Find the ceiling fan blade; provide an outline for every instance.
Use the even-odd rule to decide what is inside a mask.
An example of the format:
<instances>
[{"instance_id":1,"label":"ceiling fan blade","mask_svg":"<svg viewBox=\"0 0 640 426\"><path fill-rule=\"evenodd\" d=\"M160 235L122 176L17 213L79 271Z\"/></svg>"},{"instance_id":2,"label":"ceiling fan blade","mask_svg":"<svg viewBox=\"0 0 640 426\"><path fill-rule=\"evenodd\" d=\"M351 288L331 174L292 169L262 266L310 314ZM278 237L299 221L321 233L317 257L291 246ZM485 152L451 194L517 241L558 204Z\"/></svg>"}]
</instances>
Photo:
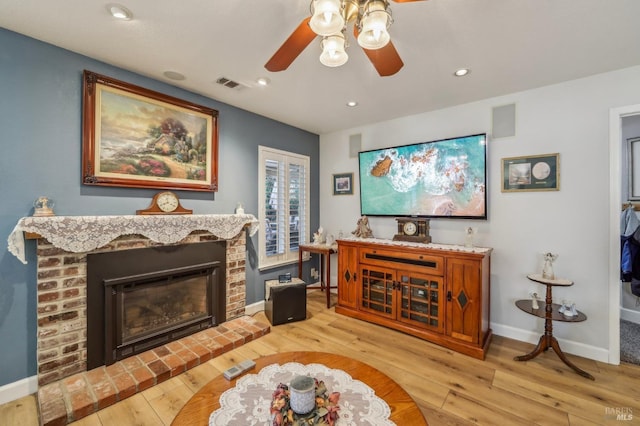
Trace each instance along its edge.
<instances>
[{"instance_id":1,"label":"ceiling fan blade","mask_svg":"<svg viewBox=\"0 0 640 426\"><path fill-rule=\"evenodd\" d=\"M310 29L309 22L311 17L307 17L299 25L265 65L265 67L268 71L275 72L282 71L288 68L290 65L297 57L311 42L317 35Z\"/></svg>"},{"instance_id":2,"label":"ceiling fan blade","mask_svg":"<svg viewBox=\"0 0 640 426\"><path fill-rule=\"evenodd\" d=\"M397 51L390 40L390 42L382 48L374 50L363 49L365 53L378 72L380 76L390 76L395 74L402 68L404 64Z\"/></svg>"},{"instance_id":3,"label":"ceiling fan blade","mask_svg":"<svg viewBox=\"0 0 640 426\"><path fill-rule=\"evenodd\" d=\"M381 77L390 76L398 72L402 68L404 64L397 51L390 40L387 45L379 49L374 50L362 48L365 53L378 72ZM357 40L359 34L358 27L354 25L353 31L355 39Z\"/></svg>"}]
</instances>

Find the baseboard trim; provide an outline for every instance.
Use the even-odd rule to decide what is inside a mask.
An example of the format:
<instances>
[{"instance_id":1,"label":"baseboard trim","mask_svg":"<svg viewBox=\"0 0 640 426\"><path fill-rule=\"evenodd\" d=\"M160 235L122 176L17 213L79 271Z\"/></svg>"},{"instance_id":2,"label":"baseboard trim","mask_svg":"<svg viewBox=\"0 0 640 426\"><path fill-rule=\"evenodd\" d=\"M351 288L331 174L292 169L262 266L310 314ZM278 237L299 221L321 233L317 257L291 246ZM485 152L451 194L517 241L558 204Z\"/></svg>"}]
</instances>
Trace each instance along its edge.
<instances>
[{"instance_id":1,"label":"baseboard trim","mask_svg":"<svg viewBox=\"0 0 640 426\"><path fill-rule=\"evenodd\" d=\"M621 308L620 313L620 315L621 319L632 322L638 324L640 324L640 311L637 311L625 308Z\"/></svg>"},{"instance_id":2,"label":"baseboard trim","mask_svg":"<svg viewBox=\"0 0 640 426\"><path fill-rule=\"evenodd\" d=\"M0 387L0 405L10 402L37 392L38 388L38 381L37 376L32 376L1 386Z\"/></svg>"},{"instance_id":3,"label":"baseboard trim","mask_svg":"<svg viewBox=\"0 0 640 426\"><path fill-rule=\"evenodd\" d=\"M264 300L252 304L250 305L246 305L245 308L245 314L251 316L257 313L257 312L264 311L265 309L265 302Z\"/></svg>"},{"instance_id":4,"label":"baseboard trim","mask_svg":"<svg viewBox=\"0 0 640 426\"><path fill-rule=\"evenodd\" d=\"M606 363L609 363L609 351L606 349L584 344L579 342L563 339L556 337L563 352ZM493 334L533 344L537 344L543 331L537 332L526 331L506 325L491 323Z\"/></svg>"}]
</instances>

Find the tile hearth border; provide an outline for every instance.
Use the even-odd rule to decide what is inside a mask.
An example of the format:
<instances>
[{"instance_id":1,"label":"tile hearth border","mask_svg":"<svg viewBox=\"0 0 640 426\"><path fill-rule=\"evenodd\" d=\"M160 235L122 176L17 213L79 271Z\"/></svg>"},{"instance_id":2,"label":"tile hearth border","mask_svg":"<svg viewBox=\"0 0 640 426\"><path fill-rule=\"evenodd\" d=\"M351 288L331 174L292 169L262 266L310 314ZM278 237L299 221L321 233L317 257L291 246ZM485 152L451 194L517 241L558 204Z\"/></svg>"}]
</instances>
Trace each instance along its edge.
<instances>
[{"instance_id":1,"label":"tile hearth border","mask_svg":"<svg viewBox=\"0 0 640 426\"><path fill-rule=\"evenodd\" d=\"M208 329L125 359L107 367L103 366L89 371L79 373L41 387L38 391L38 402L41 426L65 425L78 420L178 375L215 357L241 346L270 332L269 325L258 321L248 316L242 316Z\"/></svg>"}]
</instances>

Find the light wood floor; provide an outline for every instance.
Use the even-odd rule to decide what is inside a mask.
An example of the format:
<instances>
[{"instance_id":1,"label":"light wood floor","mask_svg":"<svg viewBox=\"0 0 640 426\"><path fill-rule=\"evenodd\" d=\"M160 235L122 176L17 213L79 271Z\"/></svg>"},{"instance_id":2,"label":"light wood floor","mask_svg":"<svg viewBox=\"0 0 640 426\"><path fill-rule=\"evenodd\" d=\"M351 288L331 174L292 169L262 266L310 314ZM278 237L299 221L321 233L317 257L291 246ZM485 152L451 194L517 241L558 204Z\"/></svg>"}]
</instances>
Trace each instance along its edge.
<instances>
[{"instance_id":1,"label":"light wood floor","mask_svg":"<svg viewBox=\"0 0 640 426\"><path fill-rule=\"evenodd\" d=\"M398 382L417 402L430 426L479 424L492 425L605 425L638 424L640 417L640 367L628 365L614 366L568 355L574 363L595 376L595 382L582 378L563 364L552 351L527 362L513 362L513 357L531 351L533 345L495 336L486 359L482 362L401 333L336 314L333 308L326 309L324 295L319 292L310 292L308 296L308 320L272 327L271 333L163 383L94 414L73 424L78 426L145 425L169 425L185 402L203 385L239 361L279 352L307 350L338 353L370 364ZM13 426L38 425L34 395L0 406L0 424ZM633 421L616 420L615 411L633 415ZM266 323L263 312L255 316Z\"/></svg>"}]
</instances>

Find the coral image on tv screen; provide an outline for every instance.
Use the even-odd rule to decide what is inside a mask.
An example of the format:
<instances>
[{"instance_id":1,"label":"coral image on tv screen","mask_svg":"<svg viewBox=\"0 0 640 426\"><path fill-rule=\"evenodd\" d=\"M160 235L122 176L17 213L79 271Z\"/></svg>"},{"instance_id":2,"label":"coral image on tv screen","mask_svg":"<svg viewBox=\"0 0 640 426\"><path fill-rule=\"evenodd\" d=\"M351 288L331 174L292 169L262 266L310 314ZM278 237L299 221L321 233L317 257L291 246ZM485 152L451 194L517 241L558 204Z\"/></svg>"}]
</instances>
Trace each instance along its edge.
<instances>
[{"instance_id":1,"label":"coral image on tv screen","mask_svg":"<svg viewBox=\"0 0 640 426\"><path fill-rule=\"evenodd\" d=\"M480 219L487 219L486 174L486 133L443 140L359 152L361 211L362 215L377 216L411 216Z\"/></svg>"}]
</instances>

